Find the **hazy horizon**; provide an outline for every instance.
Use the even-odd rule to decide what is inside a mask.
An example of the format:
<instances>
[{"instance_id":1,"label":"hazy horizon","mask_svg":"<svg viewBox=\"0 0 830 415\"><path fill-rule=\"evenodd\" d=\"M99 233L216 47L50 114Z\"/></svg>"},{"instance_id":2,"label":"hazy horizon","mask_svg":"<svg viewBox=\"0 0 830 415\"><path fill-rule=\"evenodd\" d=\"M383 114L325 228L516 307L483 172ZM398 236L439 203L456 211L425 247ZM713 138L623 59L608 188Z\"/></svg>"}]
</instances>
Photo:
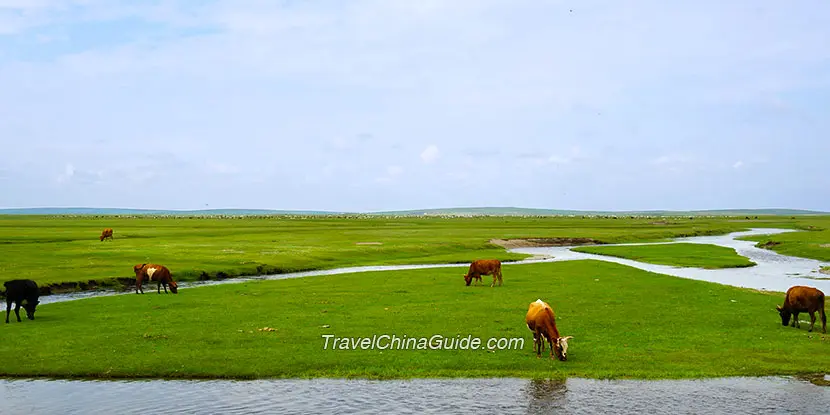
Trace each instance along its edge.
<instances>
[{"instance_id":1,"label":"hazy horizon","mask_svg":"<svg viewBox=\"0 0 830 415\"><path fill-rule=\"evenodd\" d=\"M11 207L80 207L179 210L214 209L261 209L366 212L496 206L593 211L792 209L830 211L830 116L830 47L830 3L814 0L788 4L769 0L695 3L528 0L382 0L271 2L216 0L135 3L121 0L43 0L0 2L0 195L0 205Z\"/></svg>"},{"instance_id":2,"label":"hazy horizon","mask_svg":"<svg viewBox=\"0 0 830 415\"><path fill-rule=\"evenodd\" d=\"M626 213L631 212L675 212L679 213L698 212L713 212L792 211L815 212L824 214L830 212L805 209L781 207L737 208L704 209L700 210L686 209L677 209L612 210L584 209L586 210L537 207L503 206L465 206L414 208L387 210L355 211L340 211L320 209L284 209L262 208L232 207L208 207L193 209L138 208L130 207L66 206L34 206L30 207L0 207L0 214L7 211L48 210L62 211L79 210L100 210L173 212L200 211L254 211L344 213L354 213L359 214L368 213L438 211L476 211L480 210L493 212L498 211L524 211L589 212Z\"/></svg>"}]
</instances>

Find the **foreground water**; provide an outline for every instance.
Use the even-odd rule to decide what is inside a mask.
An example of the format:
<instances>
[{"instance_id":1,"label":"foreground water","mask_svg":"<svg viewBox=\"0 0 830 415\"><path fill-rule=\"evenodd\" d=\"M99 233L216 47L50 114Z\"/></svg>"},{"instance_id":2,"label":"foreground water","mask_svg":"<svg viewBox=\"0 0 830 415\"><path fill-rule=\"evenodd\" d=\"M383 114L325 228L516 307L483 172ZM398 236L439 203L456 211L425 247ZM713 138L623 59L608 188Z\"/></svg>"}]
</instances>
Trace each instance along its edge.
<instances>
[{"instance_id":1,"label":"foreground water","mask_svg":"<svg viewBox=\"0 0 830 415\"><path fill-rule=\"evenodd\" d=\"M787 377L649 381L569 379L565 381L510 379L476 379L380 381L326 379L308 380L209 381L82 381L13 379L0 381L0 414L87 414L190 413L194 414L311 413L564 413L664 414L707 413L756 414L767 413L817 414L830 412L830 388ZM511 251L554 258L518 262L524 263L592 259L614 262L654 272L750 288L783 291L795 284L813 285L830 293L830 280L822 280L818 270L823 262L786 256L754 247L754 243L734 239L740 236L789 232L785 229L754 229L722 236L679 238L677 242L705 243L730 247L758 264L754 267L717 270L707 270L646 264L631 260L573 252L567 247L515 249ZM467 264L358 267L181 284L181 289L254 280L295 278L356 272L445 267L467 267ZM111 291L42 296L42 303L74 300L87 297L119 294Z\"/></svg>"},{"instance_id":2,"label":"foreground water","mask_svg":"<svg viewBox=\"0 0 830 415\"><path fill-rule=\"evenodd\" d=\"M488 414L537 413L577 414L594 413L623 414L701 414L710 413L755 414L775 413L810 414L827 413L830 406L830 389L783 376L762 378L727 378L704 380L646 381L607 381L572 378L567 380L482 379L379 381L324 379L314 380L203 381L66 381L24 380L0 381L0 414L132 414L163 413L214 414L339 413L463 413Z\"/></svg>"}]
</instances>

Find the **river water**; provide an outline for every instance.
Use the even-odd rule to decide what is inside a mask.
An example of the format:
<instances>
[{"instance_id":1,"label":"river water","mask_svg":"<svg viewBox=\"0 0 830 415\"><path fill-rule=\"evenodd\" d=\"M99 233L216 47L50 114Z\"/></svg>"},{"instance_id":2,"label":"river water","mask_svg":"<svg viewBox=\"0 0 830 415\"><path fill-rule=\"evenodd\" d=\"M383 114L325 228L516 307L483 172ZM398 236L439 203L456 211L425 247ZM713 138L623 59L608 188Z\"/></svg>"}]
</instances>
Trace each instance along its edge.
<instances>
[{"instance_id":1,"label":"river water","mask_svg":"<svg viewBox=\"0 0 830 415\"><path fill-rule=\"evenodd\" d=\"M572 378L565 381L516 379L512 378L480 379L381 381L329 379L299 380L216 381L122 381L0 380L0 414L82 414L86 415L183 413L190 414L267 414L300 413L307 414L356 413L517 414L533 413L584 414L598 413L617 414L826 414L830 408L830 388L784 377L762 378L727 378L700 380L644 381L623 380L611 381Z\"/></svg>"},{"instance_id":2,"label":"river water","mask_svg":"<svg viewBox=\"0 0 830 415\"><path fill-rule=\"evenodd\" d=\"M788 229L769 229L759 228L747 231L731 233L727 235L678 238L674 242L710 244L734 248L738 254L747 257L758 265L746 268L706 269L648 264L632 260L571 251L568 247L518 248L510 251L529 254L554 256L550 261L561 261L591 259L613 262L653 272L681 277L755 289L784 292L793 285L811 285L830 295L830 275L819 273L820 268L830 263L809 259L782 255L770 250L755 247L755 242L738 240L734 238L755 235L776 234L793 231ZM618 244L621 245L649 245L649 243Z\"/></svg>"},{"instance_id":3,"label":"river water","mask_svg":"<svg viewBox=\"0 0 830 415\"><path fill-rule=\"evenodd\" d=\"M79 381L32 379L0 379L0 414L85 414L178 413L199 414L306 413L536 413L692 414L709 413L751 414L770 413L817 414L830 412L830 388L788 377L647 381L623 380L608 381L573 378L563 381L515 379L510 378L388 381L329 379L303 380L211 381ZM734 240L740 236L789 232L784 229L754 229L721 236L678 238L677 242L704 243L730 247L758 264L754 267L716 270L706 270L646 264L631 260L573 252L568 247L520 248L511 251L553 258L520 261L512 264L587 259L610 261L658 273L744 287L780 291L797 284L812 285L830 293L830 280L822 280L818 268L828 263L782 255L754 247L752 242ZM182 289L263 279L279 279L358 272L441 267L467 267L467 264L357 267L181 284ZM63 294L40 297L42 303L76 300L87 297L122 294L101 291L76 294Z\"/></svg>"}]
</instances>

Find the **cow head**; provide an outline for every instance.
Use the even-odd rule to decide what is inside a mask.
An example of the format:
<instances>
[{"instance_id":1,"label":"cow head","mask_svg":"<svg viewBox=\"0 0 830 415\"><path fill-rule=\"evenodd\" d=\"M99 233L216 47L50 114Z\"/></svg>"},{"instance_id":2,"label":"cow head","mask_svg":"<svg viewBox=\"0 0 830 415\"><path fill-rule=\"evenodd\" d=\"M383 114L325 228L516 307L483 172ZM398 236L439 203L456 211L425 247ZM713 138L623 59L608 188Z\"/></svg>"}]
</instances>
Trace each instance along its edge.
<instances>
[{"instance_id":1,"label":"cow head","mask_svg":"<svg viewBox=\"0 0 830 415\"><path fill-rule=\"evenodd\" d=\"M102 235L100 237L100 241L103 241L105 239L105 235L103 232Z\"/></svg>"},{"instance_id":2,"label":"cow head","mask_svg":"<svg viewBox=\"0 0 830 415\"><path fill-rule=\"evenodd\" d=\"M472 280L472 276L469 273L464 275L464 279L466 283L466 286L469 286Z\"/></svg>"},{"instance_id":3,"label":"cow head","mask_svg":"<svg viewBox=\"0 0 830 415\"><path fill-rule=\"evenodd\" d=\"M177 283L174 281L170 281L169 286L170 289L172 293L177 294L178 290L177 287Z\"/></svg>"},{"instance_id":4,"label":"cow head","mask_svg":"<svg viewBox=\"0 0 830 415\"><path fill-rule=\"evenodd\" d=\"M146 264L138 264L134 266L134 272L135 272L137 276L139 272L143 269Z\"/></svg>"},{"instance_id":5,"label":"cow head","mask_svg":"<svg viewBox=\"0 0 830 415\"><path fill-rule=\"evenodd\" d=\"M564 337L560 337L555 340L554 345L554 350L557 357L560 361L566 361L567 359L568 340L573 338L573 336L568 336Z\"/></svg>"},{"instance_id":6,"label":"cow head","mask_svg":"<svg viewBox=\"0 0 830 415\"><path fill-rule=\"evenodd\" d=\"M39 300L35 300L31 302L27 300L22 304L22 308L24 308L26 312L27 318L30 320L34 320L34 317L37 305L39 304Z\"/></svg>"},{"instance_id":7,"label":"cow head","mask_svg":"<svg viewBox=\"0 0 830 415\"><path fill-rule=\"evenodd\" d=\"M791 312L787 309L785 309L780 306L776 306L776 310L777 310L781 318L783 326L787 326L789 324L791 316Z\"/></svg>"}]
</instances>

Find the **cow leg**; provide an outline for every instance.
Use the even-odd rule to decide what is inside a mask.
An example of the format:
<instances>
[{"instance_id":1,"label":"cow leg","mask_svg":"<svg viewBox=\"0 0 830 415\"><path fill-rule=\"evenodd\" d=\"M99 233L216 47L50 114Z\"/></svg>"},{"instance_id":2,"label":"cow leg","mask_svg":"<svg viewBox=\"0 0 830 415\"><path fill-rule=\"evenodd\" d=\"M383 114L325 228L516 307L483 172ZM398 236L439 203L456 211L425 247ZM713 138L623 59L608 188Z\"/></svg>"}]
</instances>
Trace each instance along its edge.
<instances>
[{"instance_id":1,"label":"cow leg","mask_svg":"<svg viewBox=\"0 0 830 415\"><path fill-rule=\"evenodd\" d=\"M17 321L20 322L22 321L19 314L19 311L21 307L21 303L17 302L15 304L15 311L14 309L17 319Z\"/></svg>"},{"instance_id":2,"label":"cow leg","mask_svg":"<svg viewBox=\"0 0 830 415\"><path fill-rule=\"evenodd\" d=\"M550 351L550 357L551 359L555 359L554 352L554 347L553 342L549 336L548 340L550 348L549 353Z\"/></svg>"},{"instance_id":3,"label":"cow leg","mask_svg":"<svg viewBox=\"0 0 830 415\"><path fill-rule=\"evenodd\" d=\"M159 282L161 281L157 282L157 293L160 294L161 286L161 282Z\"/></svg>"},{"instance_id":4,"label":"cow leg","mask_svg":"<svg viewBox=\"0 0 830 415\"><path fill-rule=\"evenodd\" d=\"M792 327L800 328L800 324L798 315L800 314L798 312L794 312L793 314L793 318Z\"/></svg>"},{"instance_id":5,"label":"cow leg","mask_svg":"<svg viewBox=\"0 0 830 415\"><path fill-rule=\"evenodd\" d=\"M165 293L168 293L167 286L169 285L165 282L163 282L162 285L165 291Z\"/></svg>"},{"instance_id":6,"label":"cow leg","mask_svg":"<svg viewBox=\"0 0 830 415\"><path fill-rule=\"evenodd\" d=\"M7 298L7 306L5 323L9 323L9 316L11 309L11 303L10 299Z\"/></svg>"},{"instance_id":7,"label":"cow leg","mask_svg":"<svg viewBox=\"0 0 830 415\"><path fill-rule=\"evenodd\" d=\"M816 319L815 312L813 311L809 311L811 322L808 332L812 332L814 328L814 326Z\"/></svg>"}]
</instances>

